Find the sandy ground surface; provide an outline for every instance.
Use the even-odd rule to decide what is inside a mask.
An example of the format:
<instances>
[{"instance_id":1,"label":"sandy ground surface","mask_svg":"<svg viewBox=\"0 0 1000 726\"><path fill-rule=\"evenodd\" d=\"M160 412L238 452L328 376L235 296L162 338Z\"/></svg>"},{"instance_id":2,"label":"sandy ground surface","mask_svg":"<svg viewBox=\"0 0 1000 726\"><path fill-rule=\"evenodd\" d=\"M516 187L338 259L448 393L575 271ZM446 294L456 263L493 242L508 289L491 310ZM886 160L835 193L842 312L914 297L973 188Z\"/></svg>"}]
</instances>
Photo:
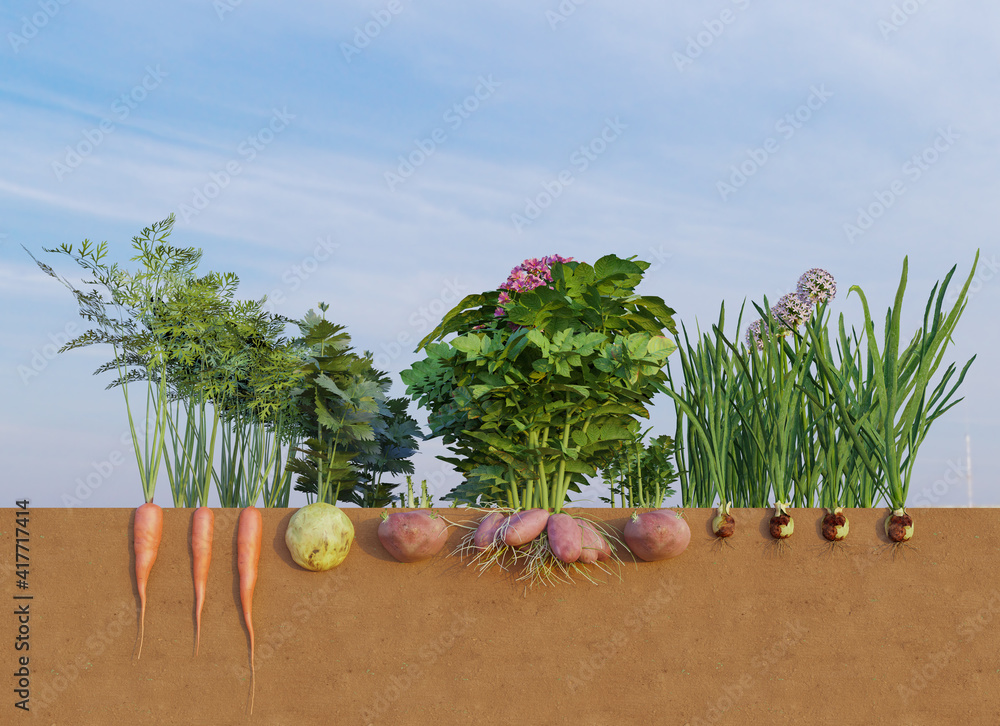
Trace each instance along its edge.
<instances>
[{"instance_id":1,"label":"sandy ground surface","mask_svg":"<svg viewBox=\"0 0 1000 726\"><path fill-rule=\"evenodd\" d=\"M797 531L780 549L767 534L768 509L736 509L737 533L723 546L710 534L711 509L685 509L693 536L683 555L667 562L628 564L595 585L578 576L575 583L526 589L513 572L479 572L458 557L441 555L428 562L402 565L389 557L375 536L381 510L345 509L357 530L347 561L327 573L306 572L292 562L282 538L292 510L268 510L253 614L257 645L254 714L245 715L250 686L249 643L239 603L235 553L236 510L216 510L215 544L199 654L194 658L194 604L189 539L191 510L165 509L162 545L150 579L142 658L134 660L138 610L129 509L30 509L26 536L16 531L16 509L0 509L0 595L8 601L0 653L4 683L0 722L72 725L148 724L297 726L301 724L575 724L883 724L914 726L1000 724L1000 531L995 509L914 509L914 544L893 550L881 530L886 510L846 510L852 527L846 543L832 547L820 535L821 509L792 510ZM29 540L27 589L17 587L15 537ZM626 521L623 509L572 510L621 529ZM17 708L19 679L27 678L29 713ZM473 522L474 510L437 510L457 522ZM446 554L457 546L463 530L452 530Z\"/></svg>"}]
</instances>

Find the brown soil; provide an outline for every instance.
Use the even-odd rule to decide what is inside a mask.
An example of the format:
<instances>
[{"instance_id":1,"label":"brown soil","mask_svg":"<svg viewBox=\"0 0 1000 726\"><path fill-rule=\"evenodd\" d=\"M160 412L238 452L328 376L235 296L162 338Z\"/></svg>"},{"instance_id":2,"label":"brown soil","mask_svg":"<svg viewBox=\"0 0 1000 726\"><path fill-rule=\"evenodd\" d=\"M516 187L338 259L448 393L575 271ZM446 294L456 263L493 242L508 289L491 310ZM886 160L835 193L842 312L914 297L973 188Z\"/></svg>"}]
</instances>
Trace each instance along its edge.
<instances>
[{"instance_id":1,"label":"brown soil","mask_svg":"<svg viewBox=\"0 0 1000 726\"><path fill-rule=\"evenodd\" d=\"M293 563L282 540L291 509L264 512L264 546L253 609L257 646L255 711L250 719L244 713L250 681L247 637L240 609L234 547L238 511L216 510L215 547L203 620L200 656L195 658L189 531L192 510L165 509L161 552L150 577L142 658L132 662L138 606L131 549L131 509L40 509L31 511L29 589L16 589L14 509L2 509L0 569L8 603L30 605L30 651L14 651L18 618L8 614L2 667L7 695L2 722L83 726L121 724L407 725L494 724L601 726L612 724L909 724L1000 724L1000 584L1000 528L994 509L913 509L917 531L911 543L893 547L884 531L885 510L845 510L853 526L845 542L831 545L822 538L823 509L792 510L800 526L779 553L767 532L771 509L735 509L736 533L724 542L711 534L712 509L684 509L693 537L687 551L673 561L630 564L598 586L586 582L527 590L507 572L478 573L454 556L401 565L386 554L376 535L381 510L346 509L358 536L344 564L326 573L307 572ZM30 657L30 707L38 719L14 709L11 689L19 655ZM627 510L581 510L622 530ZM452 521L471 521L474 512L437 510ZM457 545L463 530L452 530L447 552Z\"/></svg>"}]
</instances>

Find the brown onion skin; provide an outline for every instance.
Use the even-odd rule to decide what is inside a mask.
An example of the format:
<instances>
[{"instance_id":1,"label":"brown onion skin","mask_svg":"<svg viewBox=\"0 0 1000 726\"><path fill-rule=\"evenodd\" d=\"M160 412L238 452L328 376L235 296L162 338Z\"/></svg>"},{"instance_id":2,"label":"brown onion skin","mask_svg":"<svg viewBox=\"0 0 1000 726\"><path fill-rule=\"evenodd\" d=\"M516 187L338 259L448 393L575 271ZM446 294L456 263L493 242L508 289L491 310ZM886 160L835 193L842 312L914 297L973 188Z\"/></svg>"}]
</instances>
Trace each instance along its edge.
<instances>
[{"instance_id":1,"label":"brown onion skin","mask_svg":"<svg viewBox=\"0 0 1000 726\"><path fill-rule=\"evenodd\" d=\"M843 537L837 537L837 528L842 526L847 522L846 517L841 513L837 514L829 513L823 517L822 526L822 533L825 539L832 542L841 541Z\"/></svg>"},{"instance_id":2,"label":"brown onion skin","mask_svg":"<svg viewBox=\"0 0 1000 726\"><path fill-rule=\"evenodd\" d=\"M772 516L769 526L769 530L773 539L784 539L790 536L789 534L782 535L781 531L781 527L788 524L791 520L790 514L782 514L780 515Z\"/></svg>"},{"instance_id":3,"label":"brown onion skin","mask_svg":"<svg viewBox=\"0 0 1000 726\"><path fill-rule=\"evenodd\" d=\"M735 532L735 518L730 514L726 514L723 519L723 523L719 526L718 530L714 532L717 537L722 538L727 538L732 536Z\"/></svg>"},{"instance_id":4,"label":"brown onion skin","mask_svg":"<svg viewBox=\"0 0 1000 726\"><path fill-rule=\"evenodd\" d=\"M889 520L888 529L888 537L894 542L900 543L906 541L905 529L913 524L912 518L908 513L901 516L897 515L892 515Z\"/></svg>"}]
</instances>

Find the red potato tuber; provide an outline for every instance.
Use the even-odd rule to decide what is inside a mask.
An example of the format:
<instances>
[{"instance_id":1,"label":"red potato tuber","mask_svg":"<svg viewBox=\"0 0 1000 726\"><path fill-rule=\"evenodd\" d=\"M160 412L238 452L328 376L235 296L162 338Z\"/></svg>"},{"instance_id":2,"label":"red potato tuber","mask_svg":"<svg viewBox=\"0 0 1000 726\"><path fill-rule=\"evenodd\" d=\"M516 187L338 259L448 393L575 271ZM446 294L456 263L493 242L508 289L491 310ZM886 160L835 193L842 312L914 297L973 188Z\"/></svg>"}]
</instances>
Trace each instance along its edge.
<instances>
[{"instance_id":1,"label":"red potato tuber","mask_svg":"<svg viewBox=\"0 0 1000 726\"><path fill-rule=\"evenodd\" d=\"M673 558L681 554L689 544L691 536L690 527L678 512L667 508L641 514L634 513L624 527L624 539L630 550L639 558L649 562Z\"/></svg>"},{"instance_id":2,"label":"red potato tuber","mask_svg":"<svg viewBox=\"0 0 1000 726\"><path fill-rule=\"evenodd\" d=\"M545 528L550 515L546 509L532 509L523 512L519 512L510 516L503 531L503 542L511 547L525 544L535 539Z\"/></svg>"},{"instance_id":3,"label":"red potato tuber","mask_svg":"<svg viewBox=\"0 0 1000 726\"><path fill-rule=\"evenodd\" d=\"M551 515L548 519L546 527L549 547L555 557L565 563L575 562L580 558L582 550L582 531L576 520L567 514L560 513Z\"/></svg>"},{"instance_id":4,"label":"red potato tuber","mask_svg":"<svg viewBox=\"0 0 1000 726\"><path fill-rule=\"evenodd\" d=\"M597 561L608 561L611 556L610 546L594 525L587 520L576 520L581 531L581 554L578 561L587 564L591 564Z\"/></svg>"},{"instance_id":5,"label":"red potato tuber","mask_svg":"<svg viewBox=\"0 0 1000 726\"><path fill-rule=\"evenodd\" d=\"M492 512L482 519L475 532L473 540L474 547L478 550L483 550L492 545L496 542L497 534L498 530L502 527L507 517L499 512Z\"/></svg>"},{"instance_id":6,"label":"red potato tuber","mask_svg":"<svg viewBox=\"0 0 1000 726\"><path fill-rule=\"evenodd\" d=\"M443 547L447 539L447 522L441 517L431 512L415 511L389 514L383 513L381 522L378 528L378 537L385 549L398 561L408 563L423 561L436 555Z\"/></svg>"}]
</instances>

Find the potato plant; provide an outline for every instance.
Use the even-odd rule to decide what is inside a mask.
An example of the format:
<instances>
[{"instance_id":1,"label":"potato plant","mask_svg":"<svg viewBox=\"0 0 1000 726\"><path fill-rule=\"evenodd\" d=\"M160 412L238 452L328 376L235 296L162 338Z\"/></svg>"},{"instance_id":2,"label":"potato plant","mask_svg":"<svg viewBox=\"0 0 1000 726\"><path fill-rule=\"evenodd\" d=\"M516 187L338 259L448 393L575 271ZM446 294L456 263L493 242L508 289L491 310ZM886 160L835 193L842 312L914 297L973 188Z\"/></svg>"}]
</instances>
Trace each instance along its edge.
<instances>
[{"instance_id":1,"label":"potato plant","mask_svg":"<svg viewBox=\"0 0 1000 726\"><path fill-rule=\"evenodd\" d=\"M658 297L636 295L635 290L648 263L607 255L592 265L579 262L552 262L550 284L519 292L492 291L465 297L417 347L428 355L401 374L409 393L430 411L431 437L441 437L457 456L450 459L466 478L448 497L474 504L498 503L514 509L540 508L559 513L571 491L579 491L624 442L632 441L638 429L638 418L648 418L648 404L666 380L661 366L676 346L663 332L674 332L673 311ZM434 342L454 333L450 342Z\"/></svg>"}]
</instances>

